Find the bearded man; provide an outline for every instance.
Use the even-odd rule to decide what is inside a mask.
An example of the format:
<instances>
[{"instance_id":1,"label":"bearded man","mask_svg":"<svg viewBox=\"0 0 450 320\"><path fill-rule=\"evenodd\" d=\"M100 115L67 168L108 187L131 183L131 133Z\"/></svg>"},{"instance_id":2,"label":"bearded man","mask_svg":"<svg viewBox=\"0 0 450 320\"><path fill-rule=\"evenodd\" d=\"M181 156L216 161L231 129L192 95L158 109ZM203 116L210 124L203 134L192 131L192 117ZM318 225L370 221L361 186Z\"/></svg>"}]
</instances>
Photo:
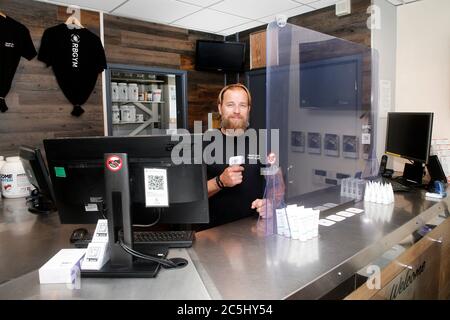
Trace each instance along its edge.
<instances>
[{"instance_id":1,"label":"bearded man","mask_svg":"<svg viewBox=\"0 0 450 320\"><path fill-rule=\"evenodd\" d=\"M221 131L223 146L223 157L221 163L214 163L207 166L208 188L210 223L207 227L212 227L253 215L262 214L266 202L262 200L265 184L261 171L260 155L249 152L258 150L258 142L247 138L245 133L248 129L251 106L251 96L249 91L243 84L232 84L226 86L220 91L217 102L218 108L221 118Z\"/></svg>"}]
</instances>

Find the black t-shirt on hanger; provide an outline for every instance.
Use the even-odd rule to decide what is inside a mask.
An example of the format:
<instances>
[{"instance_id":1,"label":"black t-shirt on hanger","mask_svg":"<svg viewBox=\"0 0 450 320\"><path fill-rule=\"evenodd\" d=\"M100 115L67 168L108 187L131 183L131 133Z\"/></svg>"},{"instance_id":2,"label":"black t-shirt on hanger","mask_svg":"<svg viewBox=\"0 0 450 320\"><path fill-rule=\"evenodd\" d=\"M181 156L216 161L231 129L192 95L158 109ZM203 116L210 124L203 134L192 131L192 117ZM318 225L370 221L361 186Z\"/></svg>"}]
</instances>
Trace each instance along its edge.
<instances>
[{"instance_id":1,"label":"black t-shirt on hanger","mask_svg":"<svg viewBox=\"0 0 450 320\"><path fill-rule=\"evenodd\" d=\"M6 18L0 16L0 111L4 112L8 109L4 100L9 91L21 57L23 57L29 60L33 59L37 53L34 46L28 29L22 24L7 16Z\"/></svg>"},{"instance_id":2,"label":"black t-shirt on hanger","mask_svg":"<svg viewBox=\"0 0 450 320\"><path fill-rule=\"evenodd\" d=\"M63 23L45 30L43 35L39 52L38 59L46 63L47 66L52 66L54 72L59 85L67 99L75 106L71 115L80 116L84 111L81 107L87 100L94 89L98 76L106 67L106 60L105 53L100 38L92 32L85 28L76 29L72 29Z\"/></svg>"}]
</instances>

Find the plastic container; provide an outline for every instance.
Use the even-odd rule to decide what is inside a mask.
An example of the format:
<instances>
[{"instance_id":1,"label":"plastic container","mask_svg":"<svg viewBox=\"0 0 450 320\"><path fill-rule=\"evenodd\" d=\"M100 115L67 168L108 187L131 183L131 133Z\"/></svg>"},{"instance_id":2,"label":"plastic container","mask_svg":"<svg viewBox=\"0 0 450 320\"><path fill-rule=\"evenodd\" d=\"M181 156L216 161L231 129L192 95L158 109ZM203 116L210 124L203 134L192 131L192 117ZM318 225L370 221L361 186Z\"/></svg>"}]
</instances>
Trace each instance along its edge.
<instances>
[{"instance_id":1,"label":"plastic container","mask_svg":"<svg viewBox=\"0 0 450 320\"><path fill-rule=\"evenodd\" d=\"M131 122L130 111L129 106L127 105L122 105L120 108L120 113L121 121L122 123L126 123Z\"/></svg>"},{"instance_id":2,"label":"plastic container","mask_svg":"<svg viewBox=\"0 0 450 320\"><path fill-rule=\"evenodd\" d=\"M7 162L5 161L3 156L0 156L0 171L2 167L5 163Z\"/></svg>"},{"instance_id":3,"label":"plastic container","mask_svg":"<svg viewBox=\"0 0 450 320\"><path fill-rule=\"evenodd\" d=\"M128 85L128 100L131 101L138 101L139 97L139 92L138 87L136 83L131 83L129 84Z\"/></svg>"},{"instance_id":4,"label":"plastic container","mask_svg":"<svg viewBox=\"0 0 450 320\"><path fill-rule=\"evenodd\" d=\"M3 156L0 156L0 171L2 167L5 163L7 162L5 161ZM1 181L0 184L0 200L2 199L1 194L2 194L1 189Z\"/></svg>"},{"instance_id":5,"label":"plastic container","mask_svg":"<svg viewBox=\"0 0 450 320\"><path fill-rule=\"evenodd\" d=\"M161 100L161 94L162 90L160 89L155 89L152 93L152 101L155 102L160 102Z\"/></svg>"},{"instance_id":6,"label":"plastic container","mask_svg":"<svg viewBox=\"0 0 450 320\"><path fill-rule=\"evenodd\" d=\"M130 105L128 106L129 110L129 116L130 122L136 122L136 109L134 105Z\"/></svg>"},{"instance_id":7,"label":"plastic container","mask_svg":"<svg viewBox=\"0 0 450 320\"><path fill-rule=\"evenodd\" d=\"M120 121L121 117L120 116L120 110L118 106L119 105L112 105L112 123L116 124L121 122Z\"/></svg>"},{"instance_id":8,"label":"plastic container","mask_svg":"<svg viewBox=\"0 0 450 320\"><path fill-rule=\"evenodd\" d=\"M119 83L118 88L118 95L119 93L118 101L120 101L124 102L128 101L128 87L126 83Z\"/></svg>"},{"instance_id":9,"label":"plastic container","mask_svg":"<svg viewBox=\"0 0 450 320\"><path fill-rule=\"evenodd\" d=\"M3 197L8 198L17 198L29 196L31 191L32 187L27 177L24 169L20 160L20 157L16 156L17 157L10 157L6 158L6 162L0 170L0 174L1 188Z\"/></svg>"},{"instance_id":10,"label":"plastic container","mask_svg":"<svg viewBox=\"0 0 450 320\"><path fill-rule=\"evenodd\" d=\"M119 101L119 91L118 84L115 82L111 82L111 97L112 101Z\"/></svg>"},{"instance_id":11,"label":"plastic container","mask_svg":"<svg viewBox=\"0 0 450 320\"><path fill-rule=\"evenodd\" d=\"M144 115L142 114L137 114L136 117L136 122L139 123L143 123L144 121Z\"/></svg>"}]
</instances>

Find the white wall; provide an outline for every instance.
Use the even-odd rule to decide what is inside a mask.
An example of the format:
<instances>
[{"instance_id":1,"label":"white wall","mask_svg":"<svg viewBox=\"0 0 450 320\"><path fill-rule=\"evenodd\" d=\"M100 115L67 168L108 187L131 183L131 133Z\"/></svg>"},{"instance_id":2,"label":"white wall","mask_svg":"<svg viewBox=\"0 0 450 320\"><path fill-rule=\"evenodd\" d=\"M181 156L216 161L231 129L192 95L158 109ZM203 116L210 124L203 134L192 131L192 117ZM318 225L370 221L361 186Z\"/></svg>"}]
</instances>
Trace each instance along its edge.
<instances>
[{"instance_id":1,"label":"white wall","mask_svg":"<svg viewBox=\"0 0 450 320\"><path fill-rule=\"evenodd\" d=\"M435 111L433 138L450 138L450 128L449 124L450 116L450 0L423 0L399 7L397 19L398 28L397 45L397 80L396 111Z\"/></svg>"},{"instance_id":2,"label":"white wall","mask_svg":"<svg viewBox=\"0 0 450 320\"><path fill-rule=\"evenodd\" d=\"M373 4L379 10L381 29L372 29L372 48L377 52L379 61L379 79L391 81L391 111L430 112L434 112L433 138L450 138L450 0L423 0L398 6L394 6L386 0L372 0ZM386 123L385 111L390 111L379 104L378 113L377 136L377 149L379 159L383 153L385 145ZM404 161L395 158L394 170L402 171ZM387 166L392 167L392 158ZM379 101L384 100L381 95Z\"/></svg>"},{"instance_id":3,"label":"white wall","mask_svg":"<svg viewBox=\"0 0 450 320\"><path fill-rule=\"evenodd\" d=\"M395 111L415 111L434 112L433 138L450 138L450 0L424 0L397 7L397 43L396 66L396 82Z\"/></svg>"}]
</instances>

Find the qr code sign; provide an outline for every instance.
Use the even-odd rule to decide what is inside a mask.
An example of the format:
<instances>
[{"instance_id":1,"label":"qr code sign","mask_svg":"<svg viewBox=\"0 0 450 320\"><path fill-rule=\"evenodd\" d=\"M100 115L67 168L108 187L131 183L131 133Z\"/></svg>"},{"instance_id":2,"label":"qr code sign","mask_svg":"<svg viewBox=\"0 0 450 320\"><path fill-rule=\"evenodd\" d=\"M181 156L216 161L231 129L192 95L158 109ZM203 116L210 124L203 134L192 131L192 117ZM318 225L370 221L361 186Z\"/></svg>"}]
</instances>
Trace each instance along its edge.
<instances>
[{"instance_id":1,"label":"qr code sign","mask_svg":"<svg viewBox=\"0 0 450 320\"><path fill-rule=\"evenodd\" d=\"M157 168L144 168L145 186L145 203L146 207L156 207L167 206L169 205L168 192L168 184L167 169Z\"/></svg>"},{"instance_id":2,"label":"qr code sign","mask_svg":"<svg viewBox=\"0 0 450 320\"><path fill-rule=\"evenodd\" d=\"M149 175L148 178L148 186L147 186L149 190L164 190L164 176L160 175Z\"/></svg>"}]
</instances>

